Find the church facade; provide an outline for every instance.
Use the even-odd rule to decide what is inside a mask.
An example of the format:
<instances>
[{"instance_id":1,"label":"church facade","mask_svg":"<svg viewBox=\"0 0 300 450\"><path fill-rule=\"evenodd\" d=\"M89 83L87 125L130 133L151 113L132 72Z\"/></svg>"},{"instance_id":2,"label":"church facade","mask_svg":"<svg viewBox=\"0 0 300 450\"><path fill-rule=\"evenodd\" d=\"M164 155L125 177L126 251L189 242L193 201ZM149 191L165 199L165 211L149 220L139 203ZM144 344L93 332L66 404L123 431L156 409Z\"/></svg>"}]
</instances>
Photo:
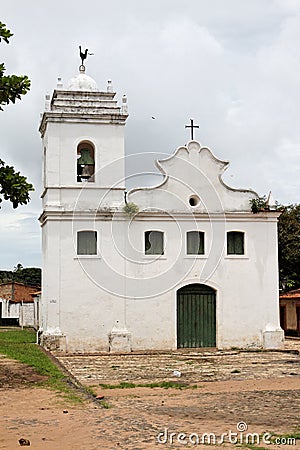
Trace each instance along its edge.
<instances>
[{"instance_id":1,"label":"church facade","mask_svg":"<svg viewBox=\"0 0 300 450\"><path fill-rule=\"evenodd\" d=\"M86 75L83 64L65 89L60 81L51 98L47 96L40 127L43 144L44 171L43 211L40 218L42 228L43 270L40 328L41 344L50 349L71 352L111 352L143 350L169 350L179 348L280 348L283 343L283 333L279 325L277 242L277 213L273 208L253 214L250 202L259 198L254 191L229 188L221 178L228 163L217 158L210 149L193 140L180 147L169 158L156 162L164 181L153 187L134 189L125 194L124 129L128 115L126 97L122 97L122 106L118 106L110 81L105 91L100 91L93 79Z\"/></svg>"}]
</instances>

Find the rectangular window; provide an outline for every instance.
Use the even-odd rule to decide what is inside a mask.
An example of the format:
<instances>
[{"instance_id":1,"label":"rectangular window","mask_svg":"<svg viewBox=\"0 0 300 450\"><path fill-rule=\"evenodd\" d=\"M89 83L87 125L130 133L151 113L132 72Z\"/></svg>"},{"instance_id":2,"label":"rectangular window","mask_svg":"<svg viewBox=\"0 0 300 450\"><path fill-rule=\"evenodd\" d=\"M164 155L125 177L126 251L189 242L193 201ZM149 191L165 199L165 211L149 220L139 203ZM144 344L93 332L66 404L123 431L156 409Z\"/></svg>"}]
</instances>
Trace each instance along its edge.
<instances>
[{"instance_id":1,"label":"rectangular window","mask_svg":"<svg viewBox=\"0 0 300 450\"><path fill-rule=\"evenodd\" d=\"M190 255L203 255L204 253L204 232L193 231L189 231L188 233L187 231L187 254Z\"/></svg>"},{"instance_id":2,"label":"rectangular window","mask_svg":"<svg viewBox=\"0 0 300 450\"><path fill-rule=\"evenodd\" d=\"M227 233L227 254L230 255L243 255L244 253L244 232L232 231Z\"/></svg>"},{"instance_id":3,"label":"rectangular window","mask_svg":"<svg viewBox=\"0 0 300 450\"><path fill-rule=\"evenodd\" d=\"M163 255L164 253L164 236L163 232L157 231L146 231L145 234L145 254L148 255Z\"/></svg>"},{"instance_id":4,"label":"rectangular window","mask_svg":"<svg viewBox=\"0 0 300 450\"><path fill-rule=\"evenodd\" d=\"M77 233L77 254L80 255L96 255L97 253L97 232L95 231L81 231Z\"/></svg>"}]
</instances>

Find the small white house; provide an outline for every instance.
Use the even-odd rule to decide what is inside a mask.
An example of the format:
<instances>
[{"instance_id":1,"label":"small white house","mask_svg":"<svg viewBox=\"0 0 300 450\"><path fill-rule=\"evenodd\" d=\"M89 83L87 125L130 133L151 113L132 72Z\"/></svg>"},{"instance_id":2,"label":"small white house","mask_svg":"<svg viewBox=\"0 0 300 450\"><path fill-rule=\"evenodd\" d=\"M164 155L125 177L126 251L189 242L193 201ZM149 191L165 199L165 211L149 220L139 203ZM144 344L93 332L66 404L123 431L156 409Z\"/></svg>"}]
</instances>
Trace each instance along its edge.
<instances>
[{"instance_id":1,"label":"small white house","mask_svg":"<svg viewBox=\"0 0 300 450\"><path fill-rule=\"evenodd\" d=\"M0 283L0 325L7 326L17 326L38 328L38 313L39 303L37 293L39 287L28 285L22 283L11 281Z\"/></svg>"},{"instance_id":2,"label":"small white house","mask_svg":"<svg viewBox=\"0 0 300 450\"><path fill-rule=\"evenodd\" d=\"M44 172L43 211L40 218L43 238L43 281L40 313L41 341L48 348L73 352L122 351L208 347L281 348L284 335L279 325L277 245L277 211L270 210L253 214L249 201L259 198L254 191L229 188L221 178L229 163L219 160L208 148L193 140L178 148L169 158L156 163L164 177L160 185L149 188L132 189L125 197L124 130L127 117L127 99L123 96L122 107L118 106L110 82L105 92L99 90L94 80L85 74L85 67L80 65L80 73L71 80L65 89L60 82L51 97L47 96L40 127L43 142Z\"/></svg>"}]
</instances>

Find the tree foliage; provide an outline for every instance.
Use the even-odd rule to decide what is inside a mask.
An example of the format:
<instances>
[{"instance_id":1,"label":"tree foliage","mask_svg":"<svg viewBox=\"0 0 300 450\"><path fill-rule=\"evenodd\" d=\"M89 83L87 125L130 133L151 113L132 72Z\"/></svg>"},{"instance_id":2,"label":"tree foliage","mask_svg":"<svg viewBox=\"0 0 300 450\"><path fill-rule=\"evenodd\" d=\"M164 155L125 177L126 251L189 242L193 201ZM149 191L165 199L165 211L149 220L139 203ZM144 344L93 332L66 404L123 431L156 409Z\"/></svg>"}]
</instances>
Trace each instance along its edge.
<instances>
[{"instance_id":1,"label":"tree foliage","mask_svg":"<svg viewBox=\"0 0 300 450\"><path fill-rule=\"evenodd\" d=\"M30 199L29 192L34 190L32 184L28 183L26 177L15 171L14 167L6 165L0 158L0 194L6 200L12 201L13 208L17 208L20 204L27 204ZM3 201L0 195L0 204Z\"/></svg>"},{"instance_id":2,"label":"tree foliage","mask_svg":"<svg viewBox=\"0 0 300 450\"><path fill-rule=\"evenodd\" d=\"M279 219L278 226L278 243L279 261L280 283L281 287L285 290L295 289L300 287L300 204L294 204L296 205L291 205L285 208Z\"/></svg>"},{"instance_id":3,"label":"tree foliage","mask_svg":"<svg viewBox=\"0 0 300 450\"><path fill-rule=\"evenodd\" d=\"M41 269L34 267L29 267L25 268L19 263L12 271L8 271L4 270L0 271L0 283L11 282L13 281L37 287L41 287Z\"/></svg>"},{"instance_id":4,"label":"tree foliage","mask_svg":"<svg viewBox=\"0 0 300 450\"><path fill-rule=\"evenodd\" d=\"M26 177L15 171L15 169L11 166L6 165L4 161L0 159L0 204L3 200L9 200L15 209L20 205L28 203L30 199L29 192L34 190L32 184L28 183ZM16 99L20 99L22 95L26 94L30 87L30 81L27 76L20 76L14 75L4 76L5 68L4 64L0 62L0 110L3 110L3 106L9 104L10 102L15 103ZM6 25L0 22L0 43L3 39L4 42L9 43L9 39L13 34L6 27Z\"/></svg>"},{"instance_id":5,"label":"tree foliage","mask_svg":"<svg viewBox=\"0 0 300 450\"><path fill-rule=\"evenodd\" d=\"M4 63L0 63L0 110L3 110L3 106L9 104L10 102L15 103L16 99L21 99L21 95L25 95L30 88L30 81L26 75L4 75L5 69ZM0 22L0 42L2 40L8 44L9 42L9 38L14 35L6 27L6 25Z\"/></svg>"},{"instance_id":6,"label":"tree foliage","mask_svg":"<svg viewBox=\"0 0 300 450\"><path fill-rule=\"evenodd\" d=\"M6 25L0 22L0 43L2 39L7 43L9 43L9 38L13 36L13 35L6 27Z\"/></svg>"}]
</instances>

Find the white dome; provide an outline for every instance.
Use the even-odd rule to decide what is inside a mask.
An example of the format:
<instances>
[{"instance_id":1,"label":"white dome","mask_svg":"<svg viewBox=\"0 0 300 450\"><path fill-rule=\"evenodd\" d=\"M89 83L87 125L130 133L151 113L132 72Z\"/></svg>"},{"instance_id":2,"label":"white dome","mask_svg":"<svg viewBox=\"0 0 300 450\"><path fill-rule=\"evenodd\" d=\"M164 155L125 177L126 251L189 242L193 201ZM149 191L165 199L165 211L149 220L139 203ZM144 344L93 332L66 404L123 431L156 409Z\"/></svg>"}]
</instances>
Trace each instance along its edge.
<instances>
[{"instance_id":1,"label":"white dome","mask_svg":"<svg viewBox=\"0 0 300 450\"><path fill-rule=\"evenodd\" d=\"M85 72L85 68L84 66L80 66L79 71L80 69L80 73L74 77L70 79L67 89L67 90L78 91L98 91L98 87L95 81L89 76L84 73Z\"/></svg>"}]
</instances>

